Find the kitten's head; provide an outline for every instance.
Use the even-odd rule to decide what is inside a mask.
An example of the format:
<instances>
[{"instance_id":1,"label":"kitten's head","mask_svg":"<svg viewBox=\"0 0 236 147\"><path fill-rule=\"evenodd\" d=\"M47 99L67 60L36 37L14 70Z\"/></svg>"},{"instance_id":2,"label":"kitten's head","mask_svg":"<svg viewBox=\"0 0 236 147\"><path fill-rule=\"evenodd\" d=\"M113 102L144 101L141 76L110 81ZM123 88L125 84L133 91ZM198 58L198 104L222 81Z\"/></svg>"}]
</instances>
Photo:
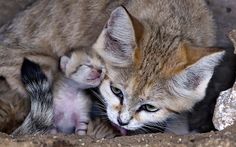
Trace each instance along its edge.
<instances>
[{"instance_id":1,"label":"kitten's head","mask_svg":"<svg viewBox=\"0 0 236 147\"><path fill-rule=\"evenodd\" d=\"M164 121L168 118L177 113L191 109L195 103L201 100L205 96L205 92L209 81L213 74L214 68L222 57L224 53L216 49L195 47L191 46L188 40L183 40L186 38L179 38L178 33L176 34L174 29L169 32L164 28L158 27L157 24L141 22L129 14L122 6L113 11L108 21L93 48L103 59L106 65L107 75L100 85L100 91L105 100L108 118L115 124L123 128L130 130L134 130L138 129L146 124L155 123Z\"/></svg>"},{"instance_id":2,"label":"kitten's head","mask_svg":"<svg viewBox=\"0 0 236 147\"><path fill-rule=\"evenodd\" d=\"M105 69L101 61L98 56L95 55L97 54L89 54L82 50L75 50L77 51L73 51L70 56L62 56L60 62L60 67L62 71L65 75L66 77L71 79L77 82L81 87L85 89L88 88L93 88L98 86L101 82L104 77L105 73Z\"/></svg>"}]
</instances>

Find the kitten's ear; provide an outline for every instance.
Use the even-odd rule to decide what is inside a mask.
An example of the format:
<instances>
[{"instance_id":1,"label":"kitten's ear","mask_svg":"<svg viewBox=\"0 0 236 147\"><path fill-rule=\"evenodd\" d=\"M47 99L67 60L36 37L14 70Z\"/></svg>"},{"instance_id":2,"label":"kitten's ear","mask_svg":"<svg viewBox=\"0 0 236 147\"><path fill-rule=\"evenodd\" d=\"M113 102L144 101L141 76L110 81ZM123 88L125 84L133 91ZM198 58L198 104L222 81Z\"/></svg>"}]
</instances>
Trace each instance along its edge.
<instances>
[{"instance_id":1,"label":"kitten's ear","mask_svg":"<svg viewBox=\"0 0 236 147\"><path fill-rule=\"evenodd\" d=\"M119 66L123 67L132 64L135 50L137 47L137 42L140 37L140 35L142 28L141 24L134 18L128 13L126 9L122 7L118 7L112 12L110 17L102 32L93 47L100 55L107 62L115 66Z\"/></svg>"},{"instance_id":2,"label":"kitten's ear","mask_svg":"<svg viewBox=\"0 0 236 147\"><path fill-rule=\"evenodd\" d=\"M225 51L217 49L209 48L203 48L189 47L188 45L187 49L185 46L185 53L184 57L182 54L183 59L182 59L182 65L178 67L183 69L173 76L171 79L172 84L174 84L174 91L181 91L180 95L184 96L186 98L191 98L192 100L196 99L196 102L204 98L207 87L210 80L214 72L215 67L220 63L223 58ZM181 60L177 58L177 62Z\"/></svg>"},{"instance_id":3,"label":"kitten's ear","mask_svg":"<svg viewBox=\"0 0 236 147\"><path fill-rule=\"evenodd\" d=\"M66 67L70 59L70 58L66 56L62 56L60 60L60 66L61 70L65 73L66 69Z\"/></svg>"}]
</instances>

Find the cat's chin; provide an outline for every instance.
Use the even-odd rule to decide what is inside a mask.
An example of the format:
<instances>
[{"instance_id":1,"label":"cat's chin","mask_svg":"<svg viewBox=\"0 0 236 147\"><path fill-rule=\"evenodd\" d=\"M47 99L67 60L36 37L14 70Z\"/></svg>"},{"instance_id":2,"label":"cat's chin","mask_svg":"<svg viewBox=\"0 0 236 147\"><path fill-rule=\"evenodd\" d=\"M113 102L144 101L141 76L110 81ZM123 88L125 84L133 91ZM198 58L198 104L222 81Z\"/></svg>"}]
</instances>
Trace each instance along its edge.
<instances>
[{"instance_id":1,"label":"cat's chin","mask_svg":"<svg viewBox=\"0 0 236 147\"><path fill-rule=\"evenodd\" d=\"M128 134L128 130L127 130L124 128L113 123L112 122L112 126L120 132L122 136L124 136Z\"/></svg>"}]
</instances>

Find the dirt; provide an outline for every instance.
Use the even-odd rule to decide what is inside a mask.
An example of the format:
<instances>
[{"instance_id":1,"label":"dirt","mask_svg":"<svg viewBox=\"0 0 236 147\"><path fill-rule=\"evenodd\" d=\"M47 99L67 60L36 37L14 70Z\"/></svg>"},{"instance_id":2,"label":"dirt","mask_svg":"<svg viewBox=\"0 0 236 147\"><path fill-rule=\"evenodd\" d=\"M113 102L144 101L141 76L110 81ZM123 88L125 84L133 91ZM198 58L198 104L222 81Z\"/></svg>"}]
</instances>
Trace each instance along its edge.
<instances>
[{"instance_id":1,"label":"dirt","mask_svg":"<svg viewBox=\"0 0 236 147\"><path fill-rule=\"evenodd\" d=\"M211 132L203 134L195 134L182 136L178 135L157 133L158 134L147 134L143 135L131 136L117 137L113 139L99 139L99 140L89 137L90 136L83 137L75 135L45 135L27 136L18 138L14 138L14 139L9 136L4 134L0 134L0 147L4 147L8 146L13 147L40 147L53 146L57 147L64 146L79 146L102 147L117 147L132 146L139 147L137 146L154 147L176 147L174 146L183 147L232 147L236 146L236 125L219 132Z\"/></svg>"},{"instance_id":2,"label":"dirt","mask_svg":"<svg viewBox=\"0 0 236 147\"><path fill-rule=\"evenodd\" d=\"M183 147L190 147L194 146L199 147L231 147L236 146L236 125L229 127L222 131L205 133L203 134L195 134L180 136L172 134L165 134L161 133L153 134L148 134L133 136L127 136L119 137L112 139L100 139L98 140L88 136L87 137L83 137L75 135L46 135L26 136L18 138L12 138L11 136L4 134L0 134L0 147L12 146L13 147L30 147L53 146L58 147L63 146L85 146L98 147L115 146L119 147L128 146L165 147L167 146L172 147L178 146ZM228 32L235 28L236 28L236 0L208 0L208 4L213 11L214 17L216 21L218 29L217 40L218 38L218 46L226 46L231 44L227 36Z\"/></svg>"}]
</instances>

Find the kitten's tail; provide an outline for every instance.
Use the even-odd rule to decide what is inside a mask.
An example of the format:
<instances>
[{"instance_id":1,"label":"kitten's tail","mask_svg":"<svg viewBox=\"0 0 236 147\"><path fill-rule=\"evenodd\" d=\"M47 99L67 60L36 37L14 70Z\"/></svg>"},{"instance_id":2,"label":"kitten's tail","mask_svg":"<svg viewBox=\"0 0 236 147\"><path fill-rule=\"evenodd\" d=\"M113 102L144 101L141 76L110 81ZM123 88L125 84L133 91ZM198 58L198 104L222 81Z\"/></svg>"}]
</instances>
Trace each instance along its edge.
<instances>
[{"instance_id":1,"label":"kitten's tail","mask_svg":"<svg viewBox=\"0 0 236 147\"><path fill-rule=\"evenodd\" d=\"M21 77L22 81L25 86L26 90L31 101L31 109L23 124L12 133L13 136L17 135L36 134L42 134L48 132L51 127L52 129L53 121L53 98L52 94L51 85L46 76L41 69L39 65L27 59L24 59L23 64L21 70Z\"/></svg>"}]
</instances>

